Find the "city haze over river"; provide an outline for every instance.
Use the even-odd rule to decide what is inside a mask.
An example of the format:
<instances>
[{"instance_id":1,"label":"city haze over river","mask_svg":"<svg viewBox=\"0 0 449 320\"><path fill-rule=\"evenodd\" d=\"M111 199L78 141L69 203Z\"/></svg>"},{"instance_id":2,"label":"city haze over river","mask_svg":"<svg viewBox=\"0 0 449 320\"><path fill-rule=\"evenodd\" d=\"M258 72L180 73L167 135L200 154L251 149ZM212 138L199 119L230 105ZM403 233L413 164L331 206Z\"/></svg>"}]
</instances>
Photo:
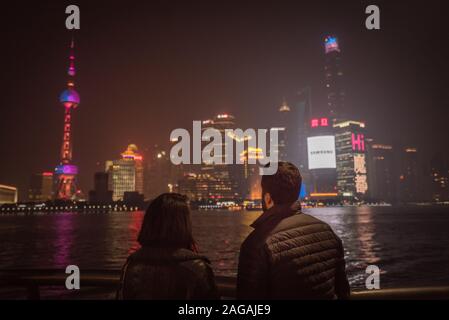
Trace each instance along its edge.
<instances>
[{"instance_id":1,"label":"city haze over river","mask_svg":"<svg viewBox=\"0 0 449 320\"><path fill-rule=\"evenodd\" d=\"M441 285L449 285L449 207L345 207L304 209L303 211L328 222L344 243L348 275L353 289L364 289L366 276L365 270L368 265L375 264L381 269L381 288ZM115 212L107 214L92 214L67 213L34 215L13 215L0 217L0 269L32 269L55 268L65 269L67 265L76 264L82 269L120 269L130 253L139 248L136 241L143 217L143 212ZM193 211L192 216L194 232L201 253L209 257L217 275L235 276L237 271L239 246L252 229L249 225L259 216L261 212L249 211Z\"/></svg>"}]
</instances>

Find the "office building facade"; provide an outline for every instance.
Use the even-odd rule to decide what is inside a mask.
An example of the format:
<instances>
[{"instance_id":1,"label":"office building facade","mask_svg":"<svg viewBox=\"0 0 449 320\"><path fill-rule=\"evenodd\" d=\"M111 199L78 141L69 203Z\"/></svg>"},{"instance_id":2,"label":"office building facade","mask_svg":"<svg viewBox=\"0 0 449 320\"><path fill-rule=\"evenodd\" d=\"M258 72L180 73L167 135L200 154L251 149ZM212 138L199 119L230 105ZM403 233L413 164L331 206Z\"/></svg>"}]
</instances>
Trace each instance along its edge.
<instances>
[{"instance_id":1,"label":"office building facade","mask_svg":"<svg viewBox=\"0 0 449 320\"><path fill-rule=\"evenodd\" d=\"M341 51L338 39L334 36L328 35L330 36L325 37L324 43L325 53L325 64L324 68L325 82L325 87L327 98L327 107L332 118L341 118L344 113L345 101L345 94L343 80L343 74L341 62Z\"/></svg>"},{"instance_id":2,"label":"office building facade","mask_svg":"<svg viewBox=\"0 0 449 320\"><path fill-rule=\"evenodd\" d=\"M365 123L359 121L347 120L336 121L333 126L335 130L336 167L337 177L337 190L339 195L342 199L353 200L361 200L367 197L368 193L368 184L365 139Z\"/></svg>"},{"instance_id":3,"label":"office building facade","mask_svg":"<svg viewBox=\"0 0 449 320\"><path fill-rule=\"evenodd\" d=\"M109 173L105 172L98 172L94 174L94 190L89 192L89 202L94 203L108 203L112 202L113 196L113 191L109 189Z\"/></svg>"},{"instance_id":4,"label":"office building facade","mask_svg":"<svg viewBox=\"0 0 449 320\"><path fill-rule=\"evenodd\" d=\"M1 185L0 183L0 205L3 204L13 204L18 202L18 191L16 187L5 185Z\"/></svg>"},{"instance_id":5,"label":"office building facade","mask_svg":"<svg viewBox=\"0 0 449 320\"><path fill-rule=\"evenodd\" d=\"M33 202L48 201L53 199L54 195L54 174L51 172L42 172L44 173L35 174L31 176L29 189L28 190L28 201Z\"/></svg>"},{"instance_id":6,"label":"office building facade","mask_svg":"<svg viewBox=\"0 0 449 320\"><path fill-rule=\"evenodd\" d=\"M374 142L369 139L366 139L367 154L366 152L367 160L368 186L369 190L368 194L370 199L374 201L391 203L396 201L396 187L395 183L396 177L395 173L394 150L392 145Z\"/></svg>"},{"instance_id":7,"label":"office building facade","mask_svg":"<svg viewBox=\"0 0 449 320\"><path fill-rule=\"evenodd\" d=\"M125 192L137 192L143 195L144 187L144 180L143 157L138 153L138 149L136 145L132 144L127 147L127 149L121 154L122 158L118 160L108 161L106 163L106 171L109 176L109 188L112 192L113 201L123 200Z\"/></svg>"}]
</instances>

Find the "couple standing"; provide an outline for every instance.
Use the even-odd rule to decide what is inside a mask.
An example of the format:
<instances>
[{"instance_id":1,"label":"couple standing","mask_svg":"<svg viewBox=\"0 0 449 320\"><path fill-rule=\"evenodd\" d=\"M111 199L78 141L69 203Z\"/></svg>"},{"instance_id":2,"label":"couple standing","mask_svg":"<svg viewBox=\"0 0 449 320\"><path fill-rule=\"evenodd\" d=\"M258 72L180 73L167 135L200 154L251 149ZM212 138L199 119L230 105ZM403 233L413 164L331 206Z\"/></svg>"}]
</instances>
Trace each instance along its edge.
<instances>
[{"instance_id":1,"label":"couple standing","mask_svg":"<svg viewBox=\"0 0 449 320\"><path fill-rule=\"evenodd\" d=\"M300 171L292 164L280 161L276 174L262 176L263 214L251 225L254 229L241 246L239 261L237 283L237 299L344 299L349 297L350 290L345 270L344 252L342 242L327 224L302 212L298 199L301 183ZM119 299L219 299L212 269L207 258L199 255L192 233L189 208L185 197L178 194L162 194L152 202L146 212L138 240L143 247L129 257L123 269L118 294Z\"/></svg>"}]
</instances>

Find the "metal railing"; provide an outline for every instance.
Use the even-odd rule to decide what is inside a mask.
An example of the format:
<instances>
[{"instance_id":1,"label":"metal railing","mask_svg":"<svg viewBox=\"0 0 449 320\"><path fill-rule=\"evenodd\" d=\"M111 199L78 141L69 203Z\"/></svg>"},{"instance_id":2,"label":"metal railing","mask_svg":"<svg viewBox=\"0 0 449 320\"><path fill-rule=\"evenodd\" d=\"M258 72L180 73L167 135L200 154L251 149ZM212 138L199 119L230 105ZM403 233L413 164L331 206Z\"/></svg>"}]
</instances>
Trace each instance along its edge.
<instances>
[{"instance_id":1,"label":"metal railing","mask_svg":"<svg viewBox=\"0 0 449 320\"><path fill-rule=\"evenodd\" d=\"M37 300L41 299L41 288L46 287L65 289L65 282L68 275L60 270L4 270L0 272L0 289L11 288L26 288L26 299ZM412 299L416 300L439 299L449 299L449 286L398 288L361 291L355 291L351 292L351 300L405 300ZM81 274L80 285L84 288L96 289L96 295L99 288L105 297L113 298L119 283L120 277L120 271L116 270L84 270ZM236 278L230 277L216 276L216 280L220 296L226 299L233 299L236 295ZM83 298L89 298L89 291L85 291L88 295Z\"/></svg>"}]
</instances>

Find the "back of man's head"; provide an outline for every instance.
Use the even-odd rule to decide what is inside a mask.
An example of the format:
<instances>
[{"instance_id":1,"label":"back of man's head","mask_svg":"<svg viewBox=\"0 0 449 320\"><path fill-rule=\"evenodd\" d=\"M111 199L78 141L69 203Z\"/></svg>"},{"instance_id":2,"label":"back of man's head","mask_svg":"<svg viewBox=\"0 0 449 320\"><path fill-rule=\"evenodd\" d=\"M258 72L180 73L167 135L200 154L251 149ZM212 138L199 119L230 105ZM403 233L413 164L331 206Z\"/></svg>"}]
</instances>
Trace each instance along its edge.
<instances>
[{"instance_id":1,"label":"back of man's head","mask_svg":"<svg viewBox=\"0 0 449 320\"><path fill-rule=\"evenodd\" d=\"M273 175L263 175L261 180L262 192L264 194L269 193L275 205L279 205L286 204L291 205L298 199L302 181L302 178L298 169L296 166L288 162L279 162L277 172Z\"/></svg>"}]
</instances>

